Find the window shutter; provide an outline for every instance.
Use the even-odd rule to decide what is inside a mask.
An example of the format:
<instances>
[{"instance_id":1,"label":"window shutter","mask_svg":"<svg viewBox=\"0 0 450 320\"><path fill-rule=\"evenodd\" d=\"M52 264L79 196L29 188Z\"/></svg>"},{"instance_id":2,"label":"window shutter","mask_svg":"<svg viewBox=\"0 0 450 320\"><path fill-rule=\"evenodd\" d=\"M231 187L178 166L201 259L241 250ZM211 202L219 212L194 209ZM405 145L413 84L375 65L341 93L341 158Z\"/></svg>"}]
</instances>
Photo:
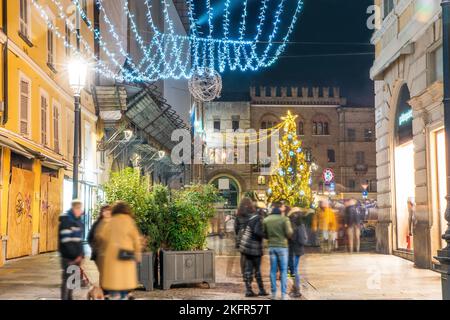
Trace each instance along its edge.
<instances>
[{"instance_id":1,"label":"window shutter","mask_svg":"<svg viewBox=\"0 0 450 320\"><path fill-rule=\"evenodd\" d=\"M58 106L55 105L54 107L53 114L53 121L54 135L53 133L54 141L54 148L55 152L60 153L60 113Z\"/></svg>"},{"instance_id":2,"label":"window shutter","mask_svg":"<svg viewBox=\"0 0 450 320\"><path fill-rule=\"evenodd\" d=\"M45 96L41 96L41 143L45 145L49 144L48 143L47 138L47 114L48 102L46 97Z\"/></svg>"},{"instance_id":3,"label":"window shutter","mask_svg":"<svg viewBox=\"0 0 450 320\"><path fill-rule=\"evenodd\" d=\"M28 136L29 134L29 113L30 87L30 83L27 81L22 79L20 82L20 134Z\"/></svg>"}]
</instances>

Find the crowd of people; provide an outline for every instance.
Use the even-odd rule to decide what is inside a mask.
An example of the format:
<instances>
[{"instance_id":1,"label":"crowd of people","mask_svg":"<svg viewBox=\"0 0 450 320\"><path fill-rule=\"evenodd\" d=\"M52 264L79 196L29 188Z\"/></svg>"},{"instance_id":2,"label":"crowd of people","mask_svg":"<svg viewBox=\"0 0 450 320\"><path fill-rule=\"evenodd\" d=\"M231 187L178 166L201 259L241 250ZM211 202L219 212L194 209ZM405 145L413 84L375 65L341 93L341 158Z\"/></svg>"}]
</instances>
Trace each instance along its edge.
<instances>
[{"instance_id":1,"label":"crowd of people","mask_svg":"<svg viewBox=\"0 0 450 320\"><path fill-rule=\"evenodd\" d=\"M143 241L135 221L133 213L130 207L127 203L119 201L111 205L105 205L100 210L99 217L90 230L88 241L92 249L91 258L95 263L99 271L100 287L102 298L113 300L123 300L131 298L130 293L138 286L137 269L137 264L140 260ZM74 199L70 209L60 217L59 234L59 252L61 257L62 271L62 277L61 296L62 300L73 300L73 291L76 287L76 279L70 279L74 274L78 274L81 281L85 277L81 265L85 256L83 242L84 227L81 218L83 213L82 202Z\"/></svg>"},{"instance_id":2,"label":"crowd of people","mask_svg":"<svg viewBox=\"0 0 450 320\"><path fill-rule=\"evenodd\" d=\"M367 213L360 204L354 199L345 200L341 205L324 200L320 201L317 210L298 208L291 208L282 202L276 202L271 205L270 212L258 203L254 203L250 198L243 198L240 204L235 221L236 247L241 252L241 270L246 289L245 297L267 296L261 273L261 263L265 248L263 240L267 240L270 262L270 271L271 293L272 299L277 299L277 278L280 277L281 289L281 299L286 299L288 294L288 275L294 279L292 288L288 296L295 298L301 297L301 285L299 269L301 257L305 254L305 246L312 243L320 246L322 253L330 253L338 248L339 231L344 230L347 241L349 253L359 252L361 247L361 229L363 225L363 221ZM253 279L255 279L258 286L258 293L254 292L252 286ZM308 236L308 229L312 232ZM309 236L313 236L312 241Z\"/></svg>"}]
</instances>

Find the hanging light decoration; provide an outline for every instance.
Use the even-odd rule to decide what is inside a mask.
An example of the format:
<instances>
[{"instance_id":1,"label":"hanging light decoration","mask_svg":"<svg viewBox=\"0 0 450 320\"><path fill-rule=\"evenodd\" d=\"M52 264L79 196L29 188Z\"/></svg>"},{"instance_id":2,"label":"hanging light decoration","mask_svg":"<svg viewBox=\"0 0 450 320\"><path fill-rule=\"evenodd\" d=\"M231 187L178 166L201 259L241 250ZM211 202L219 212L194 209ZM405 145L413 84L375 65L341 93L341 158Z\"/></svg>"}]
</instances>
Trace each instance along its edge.
<instances>
[{"instance_id":1,"label":"hanging light decoration","mask_svg":"<svg viewBox=\"0 0 450 320\"><path fill-rule=\"evenodd\" d=\"M72 4L76 6L89 29L93 33L102 54L102 59L98 58L86 39L81 35L80 40L83 45L84 55L96 64L95 70L105 77L119 81L138 82L149 82L161 79L193 79L193 83L198 83L199 77L205 75L214 77L204 80L209 83L212 78L216 78L213 92L218 92L216 70L221 73L227 70L254 71L272 66L285 50L303 7L303 0L259 0L256 21L250 22L250 5L248 0L236 0L232 3L241 11L239 19L233 18L231 0L224 0L223 8L218 6L216 1L208 0L186 0L190 29L187 35L176 34L174 22L170 16L172 1L161 0L160 5L165 28L160 31L152 16L152 0L144 0L142 9L146 10L147 26L138 25L135 16L129 9L128 0L124 1L123 12L128 19L131 34L141 52L139 60L130 55L124 44L126 42L118 33L115 25L104 5L104 0L94 0L106 29L100 30L90 20L79 0L71 0ZM62 40L67 47L71 46L49 17L37 0L31 0L48 26L54 30L57 37ZM71 32L76 32L60 0L51 0L58 9L60 19L64 19ZM202 31L197 18L202 15L206 15L206 21ZM287 13L288 2L296 6L293 13ZM107 43L101 34L107 32L113 43ZM250 34L249 25L256 25L256 34ZM141 35L142 31L152 35L149 40ZM222 28L217 27L217 16L222 23ZM232 21L239 21L238 26L233 26ZM232 36L233 30L236 35L233 40ZM119 61L126 61L126 66ZM203 1L203 6L197 5Z\"/></svg>"}]
</instances>

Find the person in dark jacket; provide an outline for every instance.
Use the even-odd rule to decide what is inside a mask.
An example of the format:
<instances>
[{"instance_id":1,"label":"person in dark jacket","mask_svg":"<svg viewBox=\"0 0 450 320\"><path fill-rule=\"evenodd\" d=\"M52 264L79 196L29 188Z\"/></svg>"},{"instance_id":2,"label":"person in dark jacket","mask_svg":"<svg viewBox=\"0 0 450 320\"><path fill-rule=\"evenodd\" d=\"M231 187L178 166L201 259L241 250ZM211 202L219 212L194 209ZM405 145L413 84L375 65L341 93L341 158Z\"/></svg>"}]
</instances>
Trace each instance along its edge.
<instances>
[{"instance_id":1,"label":"person in dark jacket","mask_svg":"<svg viewBox=\"0 0 450 320\"><path fill-rule=\"evenodd\" d=\"M305 213L299 208L292 208L289 214L289 218L293 229L293 235L291 239L289 239L289 267L291 275L295 278L295 281L292 292L290 293L290 297L297 298L301 297L301 291L300 293L301 284L300 280L299 267L300 259L305 253L304 247L307 242L307 234L306 229L303 218Z\"/></svg>"},{"instance_id":2,"label":"person in dark jacket","mask_svg":"<svg viewBox=\"0 0 450 320\"><path fill-rule=\"evenodd\" d=\"M58 247L61 258L62 274L61 299L64 300L73 300L73 295L74 283L68 283L71 277L77 271L73 269L74 266L80 268L84 256L83 243L82 245L84 228L81 219L83 212L81 200L73 200L70 210L60 216L59 231L59 242Z\"/></svg>"},{"instance_id":3,"label":"person in dark jacket","mask_svg":"<svg viewBox=\"0 0 450 320\"><path fill-rule=\"evenodd\" d=\"M348 242L350 254L354 252L352 251L360 252L360 245L361 223L361 217L357 205L356 200L351 199L346 202L345 206L345 210L344 223L347 230Z\"/></svg>"},{"instance_id":4,"label":"person in dark jacket","mask_svg":"<svg viewBox=\"0 0 450 320\"><path fill-rule=\"evenodd\" d=\"M112 215L112 209L110 205L105 205L100 208L99 216L92 226L90 232L89 232L87 241L91 248L91 260L95 262L98 268L97 256L98 258L98 244L96 244L95 237L97 231L99 226L102 222L106 222L109 221Z\"/></svg>"},{"instance_id":5,"label":"person in dark jacket","mask_svg":"<svg viewBox=\"0 0 450 320\"><path fill-rule=\"evenodd\" d=\"M256 278L259 289L258 296L267 296L268 294L264 288L264 286L261 271L261 262L263 254L263 242L264 238L263 221L263 217L256 211L250 214L243 234L240 243L240 252L245 258L245 265L244 280L246 287L246 297L253 297L257 296L252 289L253 275Z\"/></svg>"},{"instance_id":6,"label":"person in dark jacket","mask_svg":"<svg viewBox=\"0 0 450 320\"><path fill-rule=\"evenodd\" d=\"M247 225L250 214L253 214L256 210L252 200L248 197L244 197L241 201L237 214L235 221L236 246L236 249L240 250L240 245L241 239ZM244 278L245 270L245 255L241 254L240 264L241 270L242 275L245 282L245 276Z\"/></svg>"}]
</instances>

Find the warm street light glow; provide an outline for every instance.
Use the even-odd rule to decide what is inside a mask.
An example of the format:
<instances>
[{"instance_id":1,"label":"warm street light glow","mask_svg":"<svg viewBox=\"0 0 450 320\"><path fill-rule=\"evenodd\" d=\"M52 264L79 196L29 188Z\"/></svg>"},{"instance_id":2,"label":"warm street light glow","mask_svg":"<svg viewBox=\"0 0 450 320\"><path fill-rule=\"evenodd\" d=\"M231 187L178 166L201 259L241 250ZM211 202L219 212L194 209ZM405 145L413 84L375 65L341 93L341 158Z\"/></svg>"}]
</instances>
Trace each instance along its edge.
<instances>
[{"instance_id":1,"label":"warm street light glow","mask_svg":"<svg viewBox=\"0 0 450 320\"><path fill-rule=\"evenodd\" d=\"M69 84L73 91L76 96L79 96L86 83L87 73L87 68L88 70L87 63L80 57L76 57L70 61L68 65L69 80Z\"/></svg>"}]
</instances>

